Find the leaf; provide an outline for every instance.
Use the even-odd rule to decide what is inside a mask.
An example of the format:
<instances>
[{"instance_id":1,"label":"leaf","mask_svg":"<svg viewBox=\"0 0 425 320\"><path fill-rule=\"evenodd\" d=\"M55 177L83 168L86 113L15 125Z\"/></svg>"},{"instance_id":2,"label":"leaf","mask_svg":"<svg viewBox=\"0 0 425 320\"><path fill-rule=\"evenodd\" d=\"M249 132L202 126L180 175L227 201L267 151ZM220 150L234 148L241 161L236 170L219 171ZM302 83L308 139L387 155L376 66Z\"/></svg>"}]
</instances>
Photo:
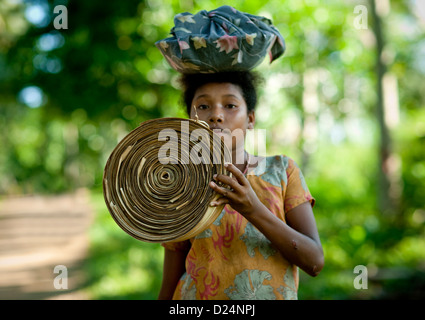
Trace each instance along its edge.
<instances>
[{"instance_id":1,"label":"leaf","mask_svg":"<svg viewBox=\"0 0 425 320\"><path fill-rule=\"evenodd\" d=\"M251 34L246 34L246 40L251 46L254 45L254 39L256 38L257 34L255 33Z\"/></svg>"},{"instance_id":2,"label":"leaf","mask_svg":"<svg viewBox=\"0 0 425 320\"><path fill-rule=\"evenodd\" d=\"M271 242L259 231L250 223L248 223L245 229L245 233L239 238L246 244L248 254L252 257L256 256L255 255L255 248L257 248L262 256L266 259L270 256L274 255L277 251L271 246Z\"/></svg>"},{"instance_id":3,"label":"leaf","mask_svg":"<svg viewBox=\"0 0 425 320\"><path fill-rule=\"evenodd\" d=\"M185 23L185 22L190 23L195 23L197 22L193 19L193 15L189 14L190 15L178 15L177 18L180 22Z\"/></svg>"},{"instance_id":4,"label":"leaf","mask_svg":"<svg viewBox=\"0 0 425 320\"><path fill-rule=\"evenodd\" d=\"M193 37L192 40L193 40L195 49L199 49L204 47L205 48L207 47L206 43L206 39L205 38L196 36L197 37Z\"/></svg>"},{"instance_id":5,"label":"leaf","mask_svg":"<svg viewBox=\"0 0 425 320\"><path fill-rule=\"evenodd\" d=\"M245 270L236 276L234 282L235 286L231 286L224 291L229 298L233 300L274 300L277 298L273 292L273 287L269 285L265 285L262 283L266 280L271 280L272 276L267 271L253 270Z\"/></svg>"}]
</instances>

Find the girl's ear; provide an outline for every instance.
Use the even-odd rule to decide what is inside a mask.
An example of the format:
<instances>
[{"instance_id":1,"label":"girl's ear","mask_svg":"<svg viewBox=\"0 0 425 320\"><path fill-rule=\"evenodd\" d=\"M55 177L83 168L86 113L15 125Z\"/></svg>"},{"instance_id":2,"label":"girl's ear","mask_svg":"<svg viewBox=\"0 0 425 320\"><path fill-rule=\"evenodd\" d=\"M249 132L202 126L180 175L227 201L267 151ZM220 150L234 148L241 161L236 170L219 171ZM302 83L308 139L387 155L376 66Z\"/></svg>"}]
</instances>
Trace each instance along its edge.
<instances>
[{"instance_id":1,"label":"girl's ear","mask_svg":"<svg viewBox=\"0 0 425 320\"><path fill-rule=\"evenodd\" d=\"M254 129L255 121L255 111L250 111L248 114L248 129Z\"/></svg>"}]
</instances>

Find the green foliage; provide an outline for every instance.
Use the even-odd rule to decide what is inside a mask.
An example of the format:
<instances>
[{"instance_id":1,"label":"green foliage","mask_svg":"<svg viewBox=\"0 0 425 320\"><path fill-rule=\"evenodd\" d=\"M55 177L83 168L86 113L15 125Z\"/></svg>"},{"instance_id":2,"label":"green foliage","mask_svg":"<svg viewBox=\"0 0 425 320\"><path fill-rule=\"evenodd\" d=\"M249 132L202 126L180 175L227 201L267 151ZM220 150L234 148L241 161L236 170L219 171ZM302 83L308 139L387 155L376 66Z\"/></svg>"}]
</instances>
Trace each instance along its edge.
<instances>
[{"instance_id":1,"label":"green foliage","mask_svg":"<svg viewBox=\"0 0 425 320\"><path fill-rule=\"evenodd\" d=\"M294 158L302 168L310 189L317 201L314 211L325 253L326 267L316 279L301 274L299 298L314 299L353 299L419 297L425 286L423 275L425 220L425 93L423 89L425 40L424 25L409 1L391 2L391 11L381 16L386 45L382 57L389 74L397 79L399 122L390 128L392 155L389 167L392 171L391 196L395 203L393 213L380 212L377 199L380 186L378 177L380 128L376 120L376 41L372 28L372 16L368 14L368 29L354 28L354 6L361 4L371 8L367 1L306 0L237 1L230 3L239 10L272 18L286 40L287 50L284 56L272 64L265 62L257 68L265 79L256 116L256 128L267 128L267 150L269 154L284 153ZM181 104L176 72L170 68L154 45L157 40L167 37L175 14L185 11L209 10L228 3L217 0L193 1L189 0L71 1L7 1L0 2L0 187L0 194L53 193L84 187L93 188L93 201L97 215L91 234L92 247L88 265L90 294L97 299L155 299L159 290L163 252L161 246L138 242L120 230L110 217L104 204L101 191L103 169L107 158L120 139L143 120L170 116L187 117ZM63 3L68 7L69 29L55 30L52 23L54 6ZM32 25L24 15L27 8L40 3L46 5L47 23ZM369 269L369 290L355 290L353 268L361 263ZM21 89L32 86L39 88L41 95L34 101L29 101Z\"/></svg>"}]
</instances>

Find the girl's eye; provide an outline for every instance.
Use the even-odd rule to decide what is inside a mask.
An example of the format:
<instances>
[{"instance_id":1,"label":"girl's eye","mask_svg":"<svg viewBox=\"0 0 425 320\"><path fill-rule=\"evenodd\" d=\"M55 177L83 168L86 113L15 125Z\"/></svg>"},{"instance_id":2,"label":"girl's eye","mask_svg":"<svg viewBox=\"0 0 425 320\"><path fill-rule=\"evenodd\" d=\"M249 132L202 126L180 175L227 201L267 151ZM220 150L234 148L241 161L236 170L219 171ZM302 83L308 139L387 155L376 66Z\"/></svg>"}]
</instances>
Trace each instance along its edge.
<instances>
[{"instance_id":1,"label":"girl's eye","mask_svg":"<svg viewBox=\"0 0 425 320\"><path fill-rule=\"evenodd\" d=\"M229 104L225 106L230 109L236 108L236 105L232 104Z\"/></svg>"},{"instance_id":2,"label":"girl's eye","mask_svg":"<svg viewBox=\"0 0 425 320\"><path fill-rule=\"evenodd\" d=\"M208 106L203 104L201 105L199 105L198 108L199 109L203 110L208 108Z\"/></svg>"}]
</instances>

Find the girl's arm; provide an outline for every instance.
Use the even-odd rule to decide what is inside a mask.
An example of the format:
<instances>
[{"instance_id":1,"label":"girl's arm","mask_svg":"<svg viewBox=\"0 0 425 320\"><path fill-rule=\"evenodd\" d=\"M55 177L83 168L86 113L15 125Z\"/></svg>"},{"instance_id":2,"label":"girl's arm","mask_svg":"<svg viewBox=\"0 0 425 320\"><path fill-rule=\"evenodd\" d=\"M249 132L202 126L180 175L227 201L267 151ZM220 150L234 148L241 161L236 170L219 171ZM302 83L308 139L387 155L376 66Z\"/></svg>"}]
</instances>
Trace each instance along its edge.
<instances>
[{"instance_id":1,"label":"girl's arm","mask_svg":"<svg viewBox=\"0 0 425 320\"><path fill-rule=\"evenodd\" d=\"M323 252L310 203L306 202L294 208L286 214L287 224L278 218L265 206L261 203L249 214L243 215L266 236L282 254L288 261L298 266L307 273L312 276L317 276L323 267L324 263L324 259Z\"/></svg>"},{"instance_id":2,"label":"girl's arm","mask_svg":"<svg viewBox=\"0 0 425 320\"><path fill-rule=\"evenodd\" d=\"M188 252L182 251L173 251L165 248L164 258L163 273L162 283L159 295L157 300L171 300L173 296L176 287L179 280L185 271L185 260Z\"/></svg>"},{"instance_id":3,"label":"girl's arm","mask_svg":"<svg viewBox=\"0 0 425 320\"><path fill-rule=\"evenodd\" d=\"M288 261L298 266L307 273L312 276L316 276L324 266L324 257L312 209L309 202L304 203L287 212L286 217L287 224L282 221L271 212L258 198L244 175L232 164L227 164L227 170L231 172L234 178L231 178L225 175L217 175L215 179L228 185L232 190L217 186L214 182L210 182L210 186L223 197L210 204L214 206L228 203L248 220L260 231L266 236Z\"/></svg>"}]
</instances>

